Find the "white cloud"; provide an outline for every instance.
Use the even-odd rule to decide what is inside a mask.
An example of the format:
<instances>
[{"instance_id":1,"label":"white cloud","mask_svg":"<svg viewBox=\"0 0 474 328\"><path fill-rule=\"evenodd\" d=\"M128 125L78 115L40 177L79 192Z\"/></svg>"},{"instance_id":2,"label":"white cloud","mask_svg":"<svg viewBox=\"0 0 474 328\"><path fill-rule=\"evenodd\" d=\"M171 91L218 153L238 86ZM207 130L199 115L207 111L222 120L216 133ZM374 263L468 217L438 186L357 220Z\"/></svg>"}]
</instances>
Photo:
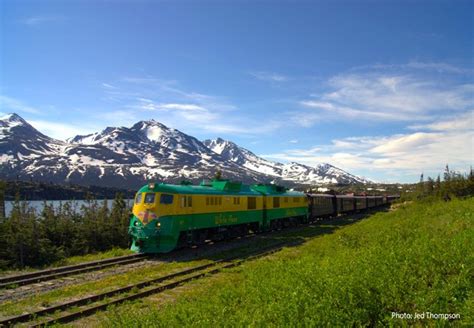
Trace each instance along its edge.
<instances>
[{"instance_id":1,"label":"white cloud","mask_svg":"<svg viewBox=\"0 0 474 328\"><path fill-rule=\"evenodd\" d=\"M442 74L472 74L474 70L469 68L459 67L448 63L440 62L424 62L417 60L413 60L409 62L402 64L378 64L357 66L352 68L351 71L381 70L386 71L398 71L396 72L405 71L413 71L415 70L429 72L434 72Z\"/></svg>"},{"instance_id":2,"label":"white cloud","mask_svg":"<svg viewBox=\"0 0 474 328\"><path fill-rule=\"evenodd\" d=\"M389 173L396 177L395 180L407 180L407 176L416 176L423 172L427 175L434 176L441 172L447 163L459 171L466 171L474 161L474 129L471 125L469 129L462 130L444 129L435 129L431 132L418 132L403 134L396 134L389 136L376 136L354 137L332 140L331 144L318 145L310 149L291 149L280 153L264 155L264 157L286 161L294 161L313 166L319 163L329 163L354 173L362 172L368 176L385 176Z\"/></svg>"},{"instance_id":3,"label":"white cloud","mask_svg":"<svg viewBox=\"0 0 474 328\"><path fill-rule=\"evenodd\" d=\"M24 112L34 114L38 114L42 112L38 109L34 107L30 106L19 100L9 97L0 95L0 109L5 112Z\"/></svg>"},{"instance_id":4,"label":"white cloud","mask_svg":"<svg viewBox=\"0 0 474 328\"><path fill-rule=\"evenodd\" d=\"M277 73L271 72L258 71L256 72L252 72L248 74L252 75L255 78L259 80L273 82L284 82L288 80L289 79L285 76Z\"/></svg>"},{"instance_id":5,"label":"white cloud","mask_svg":"<svg viewBox=\"0 0 474 328\"><path fill-rule=\"evenodd\" d=\"M65 17L61 16L57 16L46 15L42 16L33 16L27 17L21 20L20 19L20 23L30 26L35 26L47 23L53 22L57 22L61 21L65 19Z\"/></svg>"},{"instance_id":6,"label":"white cloud","mask_svg":"<svg viewBox=\"0 0 474 328\"><path fill-rule=\"evenodd\" d=\"M447 63L439 62L428 62L410 61L406 66L406 67L411 68L427 70L432 70L436 71L440 73L444 73L465 74L469 74L473 72L473 70L459 67Z\"/></svg>"},{"instance_id":7,"label":"white cloud","mask_svg":"<svg viewBox=\"0 0 474 328\"><path fill-rule=\"evenodd\" d=\"M97 127L92 127L84 128L77 125L40 120L29 120L28 122L35 128L44 134L55 139L64 140L68 138L72 137L76 135L82 135L92 133L97 131Z\"/></svg>"},{"instance_id":8,"label":"white cloud","mask_svg":"<svg viewBox=\"0 0 474 328\"><path fill-rule=\"evenodd\" d=\"M474 84L450 83L446 81L441 82L434 79L424 78L419 76L377 73L363 73L361 74L345 74L333 77L328 81L329 91L300 101L299 104L305 108L315 110L318 116L309 116L308 120L300 122L302 126L309 126L318 119L329 118L345 119L364 118L364 120L387 121L425 121L441 114L466 111L474 108Z\"/></svg>"},{"instance_id":9,"label":"white cloud","mask_svg":"<svg viewBox=\"0 0 474 328\"><path fill-rule=\"evenodd\" d=\"M439 142L443 136L442 134L434 133L430 133L416 132L416 133L404 135L396 135L391 137L387 137L381 138L379 144L369 150L369 152L382 155L391 157L400 156L405 154L409 152L416 153L423 151L424 148L431 144Z\"/></svg>"},{"instance_id":10,"label":"white cloud","mask_svg":"<svg viewBox=\"0 0 474 328\"><path fill-rule=\"evenodd\" d=\"M151 110L172 110L193 111L206 111L206 109L201 106L193 104L181 104L175 103L155 104L151 102L153 101L147 100L148 104L144 105L143 108Z\"/></svg>"},{"instance_id":11,"label":"white cloud","mask_svg":"<svg viewBox=\"0 0 474 328\"><path fill-rule=\"evenodd\" d=\"M180 86L178 82L173 80L163 80L148 76L144 77L124 77L113 83L114 89L104 87L103 90L106 95L105 99L112 101L122 108L111 114L101 112L99 116L121 124L125 123L124 116L128 116L128 120L135 119L147 119L154 118L164 124L189 133L203 132L252 135L267 133L278 128L282 124L271 121L265 124L263 128L259 122L248 117L242 117L236 107L224 98L193 91L189 91ZM151 118L149 113L153 113Z\"/></svg>"},{"instance_id":12,"label":"white cloud","mask_svg":"<svg viewBox=\"0 0 474 328\"><path fill-rule=\"evenodd\" d=\"M355 119L360 118L378 120L387 120L391 121L406 120L420 120L427 119L427 116L415 115L410 113L402 114L394 111L390 112L385 112L373 110L364 110L343 106L336 105L329 102L314 101L308 100L310 101L301 101L300 104L306 107L325 111L330 114L337 114L338 117L342 117L348 119ZM313 116L303 115L301 123L304 126L311 126L315 122L322 119L323 114Z\"/></svg>"},{"instance_id":13,"label":"white cloud","mask_svg":"<svg viewBox=\"0 0 474 328\"><path fill-rule=\"evenodd\" d=\"M470 130L474 129L474 110L465 113L460 115L454 118L450 118L440 117L430 124L414 125L409 126L409 129L416 130L446 131L461 131Z\"/></svg>"},{"instance_id":14,"label":"white cloud","mask_svg":"<svg viewBox=\"0 0 474 328\"><path fill-rule=\"evenodd\" d=\"M108 89L117 89L116 87L108 83L101 83L101 86Z\"/></svg>"}]
</instances>

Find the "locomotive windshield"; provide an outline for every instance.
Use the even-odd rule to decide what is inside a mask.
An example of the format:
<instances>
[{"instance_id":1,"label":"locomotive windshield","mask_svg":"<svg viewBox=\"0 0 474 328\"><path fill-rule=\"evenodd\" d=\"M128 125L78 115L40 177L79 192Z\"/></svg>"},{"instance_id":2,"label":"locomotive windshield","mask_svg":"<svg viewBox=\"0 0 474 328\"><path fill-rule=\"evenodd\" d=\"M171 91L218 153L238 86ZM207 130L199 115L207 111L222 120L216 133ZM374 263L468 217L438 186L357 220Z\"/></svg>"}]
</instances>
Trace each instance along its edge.
<instances>
[{"instance_id":1,"label":"locomotive windshield","mask_svg":"<svg viewBox=\"0 0 474 328\"><path fill-rule=\"evenodd\" d=\"M142 199L142 193L138 193L136 196L135 200L135 204L140 204Z\"/></svg>"},{"instance_id":2,"label":"locomotive windshield","mask_svg":"<svg viewBox=\"0 0 474 328\"><path fill-rule=\"evenodd\" d=\"M155 193L146 193L145 197L145 201L143 201L147 204L154 203L155 201Z\"/></svg>"}]
</instances>

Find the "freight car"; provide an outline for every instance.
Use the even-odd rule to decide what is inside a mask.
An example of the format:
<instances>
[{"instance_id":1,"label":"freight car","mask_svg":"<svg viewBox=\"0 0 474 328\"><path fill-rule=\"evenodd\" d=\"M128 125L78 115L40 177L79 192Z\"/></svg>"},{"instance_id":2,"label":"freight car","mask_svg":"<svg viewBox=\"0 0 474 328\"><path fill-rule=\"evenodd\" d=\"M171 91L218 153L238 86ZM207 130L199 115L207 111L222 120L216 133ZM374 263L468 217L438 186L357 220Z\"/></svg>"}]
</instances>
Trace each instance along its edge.
<instances>
[{"instance_id":1,"label":"freight car","mask_svg":"<svg viewBox=\"0 0 474 328\"><path fill-rule=\"evenodd\" d=\"M399 196L365 196L343 195L315 194L307 194L309 201L309 212L311 218L323 218L329 216L336 216L342 214L359 212L368 209L377 207L388 204L399 198Z\"/></svg>"},{"instance_id":2,"label":"freight car","mask_svg":"<svg viewBox=\"0 0 474 328\"><path fill-rule=\"evenodd\" d=\"M251 231L255 232L278 229L306 222L313 219L360 211L385 204L394 200L397 196L377 197L313 194L291 191L281 186L260 184L249 186L226 180L214 180L195 185L185 183L178 185L151 183L141 188L136 194L129 229L132 240L131 250L144 253L164 253L185 245L200 244L208 240L219 240L243 235Z\"/></svg>"}]
</instances>

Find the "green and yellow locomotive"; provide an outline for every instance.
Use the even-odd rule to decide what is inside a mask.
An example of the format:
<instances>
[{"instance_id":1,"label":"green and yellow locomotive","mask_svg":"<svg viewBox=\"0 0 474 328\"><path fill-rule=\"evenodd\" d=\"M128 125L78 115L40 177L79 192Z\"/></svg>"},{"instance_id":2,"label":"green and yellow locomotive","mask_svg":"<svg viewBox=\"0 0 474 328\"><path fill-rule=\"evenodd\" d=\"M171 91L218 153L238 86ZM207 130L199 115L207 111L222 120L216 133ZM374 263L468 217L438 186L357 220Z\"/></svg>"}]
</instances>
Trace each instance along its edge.
<instances>
[{"instance_id":1,"label":"green and yellow locomotive","mask_svg":"<svg viewBox=\"0 0 474 328\"><path fill-rule=\"evenodd\" d=\"M307 198L304 193L289 191L285 188L273 185L255 185L249 186L225 180L214 180L196 185L184 183L180 185L162 184L151 183L141 188L136 195L133 210L133 216L130 223L129 232L132 237L132 250L144 253L157 253L168 252L182 245L199 244L208 239L215 240L243 235L251 231L261 231L308 221L308 207Z\"/></svg>"}]
</instances>

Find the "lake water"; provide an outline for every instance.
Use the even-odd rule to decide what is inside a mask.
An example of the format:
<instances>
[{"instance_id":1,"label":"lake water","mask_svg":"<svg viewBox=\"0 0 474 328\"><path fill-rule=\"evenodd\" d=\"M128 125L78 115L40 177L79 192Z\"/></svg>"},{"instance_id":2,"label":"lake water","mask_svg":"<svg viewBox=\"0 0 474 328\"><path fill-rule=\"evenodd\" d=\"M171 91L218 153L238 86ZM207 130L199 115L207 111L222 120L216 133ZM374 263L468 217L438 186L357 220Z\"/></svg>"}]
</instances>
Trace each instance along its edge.
<instances>
[{"instance_id":1,"label":"lake water","mask_svg":"<svg viewBox=\"0 0 474 328\"><path fill-rule=\"evenodd\" d=\"M48 200L44 201L21 201L20 203L26 202L29 206L35 209L37 213L40 213L44 207L44 203L51 204L56 209L66 202L71 202L73 209L77 212L81 212L81 206L87 204L87 200L73 200L69 201ZM8 218L12 210L14 201L5 201L5 213ZM133 199L124 199L127 206L131 207L133 203ZM108 199L107 203L108 209L112 209L113 199ZM101 205L103 204L103 200L97 200L98 204Z\"/></svg>"}]
</instances>

